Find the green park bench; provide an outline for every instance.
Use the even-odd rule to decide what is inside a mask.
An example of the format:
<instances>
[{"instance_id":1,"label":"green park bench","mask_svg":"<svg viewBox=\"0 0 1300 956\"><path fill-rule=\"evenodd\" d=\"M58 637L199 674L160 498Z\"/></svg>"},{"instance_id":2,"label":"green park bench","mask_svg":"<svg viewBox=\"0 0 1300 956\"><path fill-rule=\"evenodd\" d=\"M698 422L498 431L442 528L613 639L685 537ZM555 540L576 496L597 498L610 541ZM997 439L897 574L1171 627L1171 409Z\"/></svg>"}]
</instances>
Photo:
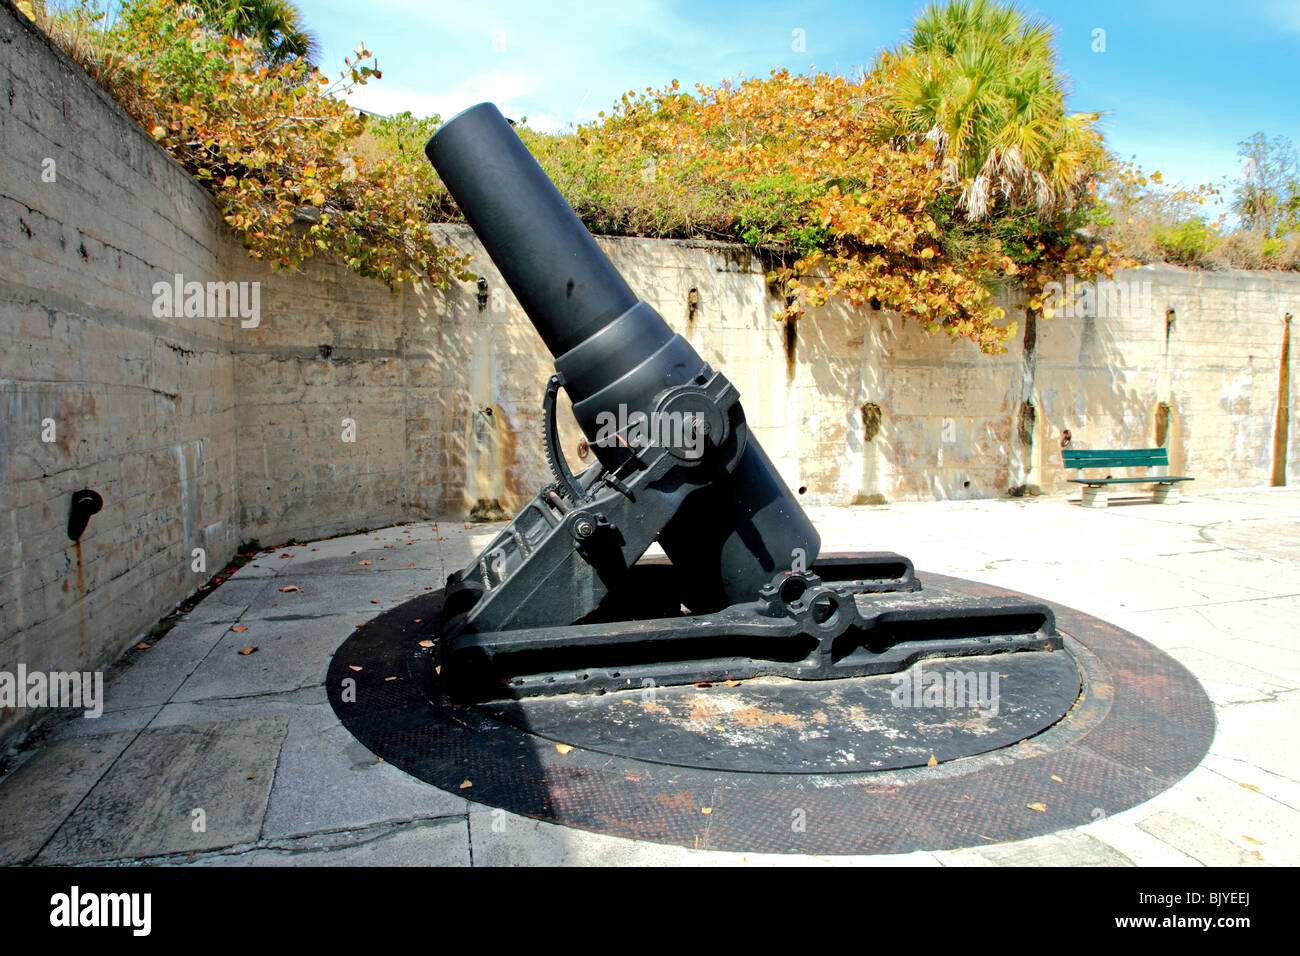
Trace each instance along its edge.
<instances>
[{"instance_id":1,"label":"green park bench","mask_svg":"<svg viewBox=\"0 0 1300 956\"><path fill-rule=\"evenodd\" d=\"M1082 504L1086 507L1106 507L1108 503L1108 486L1120 484L1154 484L1154 502L1170 504L1178 502L1178 483L1195 479L1181 476L1171 476L1165 473L1169 466L1168 450L1162 447L1142 449L1063 449L1063 461L1066 468L1076 469L1079 476L1069 481L1083 485ZM1148 475L1132 477L1086 477L1084 470L1103 469L1131 469L1148 468ZM1154 469L1159 469L1158 473L1149 473Z\"/></svg>"}]
</instances>

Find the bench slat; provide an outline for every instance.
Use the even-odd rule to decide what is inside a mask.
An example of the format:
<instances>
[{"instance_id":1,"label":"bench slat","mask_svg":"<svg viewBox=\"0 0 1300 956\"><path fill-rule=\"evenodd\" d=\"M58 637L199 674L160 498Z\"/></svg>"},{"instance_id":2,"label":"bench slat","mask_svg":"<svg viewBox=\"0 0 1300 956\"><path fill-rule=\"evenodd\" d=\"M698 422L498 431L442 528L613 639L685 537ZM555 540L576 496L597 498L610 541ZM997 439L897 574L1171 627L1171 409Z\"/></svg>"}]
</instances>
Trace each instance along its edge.
<instances>
[{"instance_id":1,"label":"bench slat","mask_svg":"<svg viewBox=\"0 0 1300 956\"><path fill-rule=\"evenodd\" d=\"M1167 476L1159 475L1153 476L1149 475L1144 477L1131 477L1096 479L1069 479L1068 482L1086 485L1098 485L1122 483L1135 483L1158 484L1195 480L1194 478L1181 476Z\"/></svg>"},{"instance_id":2,"label":"bench slat","mask_svg":"<svg viewBox=\"0 0 1300 956\"><path fill-rule=\"evenodd\" d=\"M1164 448L1123 450L1075 449L1066 448L1062 453L1064 464L1068 467L1132 467L1169 465L1168 450Z\"/></svg>"}]
</instances>

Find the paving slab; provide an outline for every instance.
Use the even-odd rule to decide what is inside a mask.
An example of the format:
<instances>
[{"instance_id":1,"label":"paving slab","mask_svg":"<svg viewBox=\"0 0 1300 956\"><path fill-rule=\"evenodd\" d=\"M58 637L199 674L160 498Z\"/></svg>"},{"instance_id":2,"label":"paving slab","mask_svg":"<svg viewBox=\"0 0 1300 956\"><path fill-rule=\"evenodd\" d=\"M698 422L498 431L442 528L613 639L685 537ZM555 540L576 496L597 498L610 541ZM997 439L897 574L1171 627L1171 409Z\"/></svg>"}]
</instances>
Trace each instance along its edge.
<instances>
[{"instance_id":1,"label":"paving slab","mask_svg":"<svg viewBox=\"0 0 1300 956\"><path fill-rule=\"evenodd\" d=\"M227 630L210 653L173 695L173 701L182 702L228 697L243 697L290 691L323 682L331 655L354 629L371 617L370 612L299 618L277 617L244 617L237 626L246 628L240 631ZM248 654L239 653L250 648L257 649Z\"/></svg>"},{"instance_id":2,"label":"paving slab","mask_svg":"<svg viewBox=\"0 0 1300 956\"><path fill-rule=\"evenodd\" d=\"M467 823L463 816L419 821L395 827L382 826L265 842L239 851L201 855L179 861L173 860L144 861L159 863L181 863L203 866L328 866L449 867L470 865L470 856Z\"/></svg>"},{"instance_id":3,"label":"paving slab","mask_svg":"<svg viewBox=\"0 0 1300 956\"><path fill-rule=\"evenodd\" d=\"M990 866L1037 866L1041 865L1082 867L1133 866L1133 861L1120 851L1091 835L1076 830L1051 834L1026 840L983 847L966 848L938 855L942 865Z\"/></svg>"},{"instance_id":4,"label":"paving slab","mask_svg":"<svg viewBox=\"0 0 1300 956\"><path fill-rule=\"evenodd\" d=\"M76 863L194 851L255 841L259 836L279 752L289 721L285 715L198 725L185 725L142 731L53 836L36 861L41 864Z\"/></svg>"},{"instance_id":5,"label":"paving slab","mask_svg":"<svg viewBox=\"0 0 1300 956\"><path fill-rule=\"evenodd\" d=\"M11 865L32 860L135 737L136 732L126 731L79 739L60 740L47 745L0 783L0 865Z\"/></svg>"},{"instance_id":6,"label":"paving slab","mask_svg":"<svg viewBox=\"0 0 1300 956\"><path fill-rule=\"evenodd\" d=\"M290 729L282 747L263 831L264 837L273 838L372 825L379 823L464 814L470 804L463 798L434 788L382 761L348 733L327 703L300 708L294 713Z\"/></svg>"},{"instance_id":7,"label":"paving slab","mask_svg":"<svg viewBox=\"0 0 1300 956\"><path fill-rule=\"evenodd\" d=\"M262 602L249 608L238 620L245 625L255 620L283 621L351 614L373 616L423 592L425 588L439 587L444 582L432 580L429 571L406 568L376 572L367 567L364 573L324 573L315 577L303 572L277 576ZM302 591L280 592L280 587L299 587Z\"/></svg>"},{"instance_id":8,"label":"paving slab","mask_svg":"<svg viewBox=\"0 0 1300 956\"><path fill-rule=\"evenodd\" d=\"M104 708L107 713L151 706L155 709L168 701L220 641L229 630L229 625L224 623L200 624L188 619L172 629L149 648L133 650L130 666L113 671L106 687Z\"/></svg>"},{"instance_id":9,"label":"paving slab","mask_svg":"<svg viewBox=\"0 0 1300 956\"><path fill-rule=\"evenodd\" d=\"M185 616L185 621L192 625L209 623L236 621L249 606L259 601L271 586L271 578L250 577L232 577L209 594Z\"/></svg>"},{"instance_id":10,"label":"paving slab","mask_svg":"<svg viewBox=\"0 0 1300 956\"><path fill-rule=\"evenodd\" d=\"M1169 811L1161 811L1146 818L1138 824L1142 829L1207 866L1228 867L1265 865L1262 856L1258 851L1246 849L1226 839L1217 833L1191 819Z\"/></svg>"}]
</instances>

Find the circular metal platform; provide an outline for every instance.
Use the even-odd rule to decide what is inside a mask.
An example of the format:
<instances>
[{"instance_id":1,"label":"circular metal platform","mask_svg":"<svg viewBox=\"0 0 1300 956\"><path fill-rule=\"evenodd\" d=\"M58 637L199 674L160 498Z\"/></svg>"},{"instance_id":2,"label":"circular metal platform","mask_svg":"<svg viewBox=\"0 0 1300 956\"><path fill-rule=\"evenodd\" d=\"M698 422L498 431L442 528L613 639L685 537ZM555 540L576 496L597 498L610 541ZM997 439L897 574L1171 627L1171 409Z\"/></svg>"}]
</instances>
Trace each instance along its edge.
<instances>
[{"instance_id":1,"label":"circular metal platform","mask_svg":"<svg viewBox=\"0 0 1300 956\"><path fill-rule=\"evenodd\" d=\"M570 695L471 705L451 703L439 690L431 632L443 595L433 590L359 627L334 654L327 680L328 696L343 724L374 753L421 780L484 804L550 822L625 837L720 850L827 854L890 853L953 848L1019 839L1092 822L1148 799L1176 782L1202 759L1213 736L1213 711L1201 687L1180 664L1135 636L1081 612L1051 603L1066 650L923 662L903 674L829 681L797 681L769 678L704 686L647 688L601 695ZM1012 593L961 579L921 573L923 586L978 597L1005 597Z\"/></svg>"}]
</instances>

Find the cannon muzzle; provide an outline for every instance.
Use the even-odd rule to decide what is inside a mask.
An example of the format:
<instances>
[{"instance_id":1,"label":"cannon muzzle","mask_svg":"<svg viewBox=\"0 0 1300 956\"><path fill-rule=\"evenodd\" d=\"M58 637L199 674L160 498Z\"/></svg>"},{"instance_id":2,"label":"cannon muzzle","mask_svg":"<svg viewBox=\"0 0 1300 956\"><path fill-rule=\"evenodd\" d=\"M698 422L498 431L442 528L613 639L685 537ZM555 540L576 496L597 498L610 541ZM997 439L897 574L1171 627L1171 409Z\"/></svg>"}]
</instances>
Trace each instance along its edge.
<instances>
[{"instance_id":1,"label":"cannon muzzle","mask_svg":"<svg viewBox=\"0 0 1300 956\"><path fill-rule=\"evenodd\" d=\"M702 387L712 372L687 341L674 333L660 315L633 292L497 108L488 102L462 112L442 126L427 144L425 152L552 355L577 419L604 468L615 473L627 466L630 447L623 441L608 442L600 433L602 422L631 420L663 411L668 393ZM685 601L693 610L711 610L753 598L776 572L815 560L820 537L745 423L737 404L723 428L728 442L693 475L690 493L676 498L655 535L686 583Z\"/></svg>"}]
</instances>

